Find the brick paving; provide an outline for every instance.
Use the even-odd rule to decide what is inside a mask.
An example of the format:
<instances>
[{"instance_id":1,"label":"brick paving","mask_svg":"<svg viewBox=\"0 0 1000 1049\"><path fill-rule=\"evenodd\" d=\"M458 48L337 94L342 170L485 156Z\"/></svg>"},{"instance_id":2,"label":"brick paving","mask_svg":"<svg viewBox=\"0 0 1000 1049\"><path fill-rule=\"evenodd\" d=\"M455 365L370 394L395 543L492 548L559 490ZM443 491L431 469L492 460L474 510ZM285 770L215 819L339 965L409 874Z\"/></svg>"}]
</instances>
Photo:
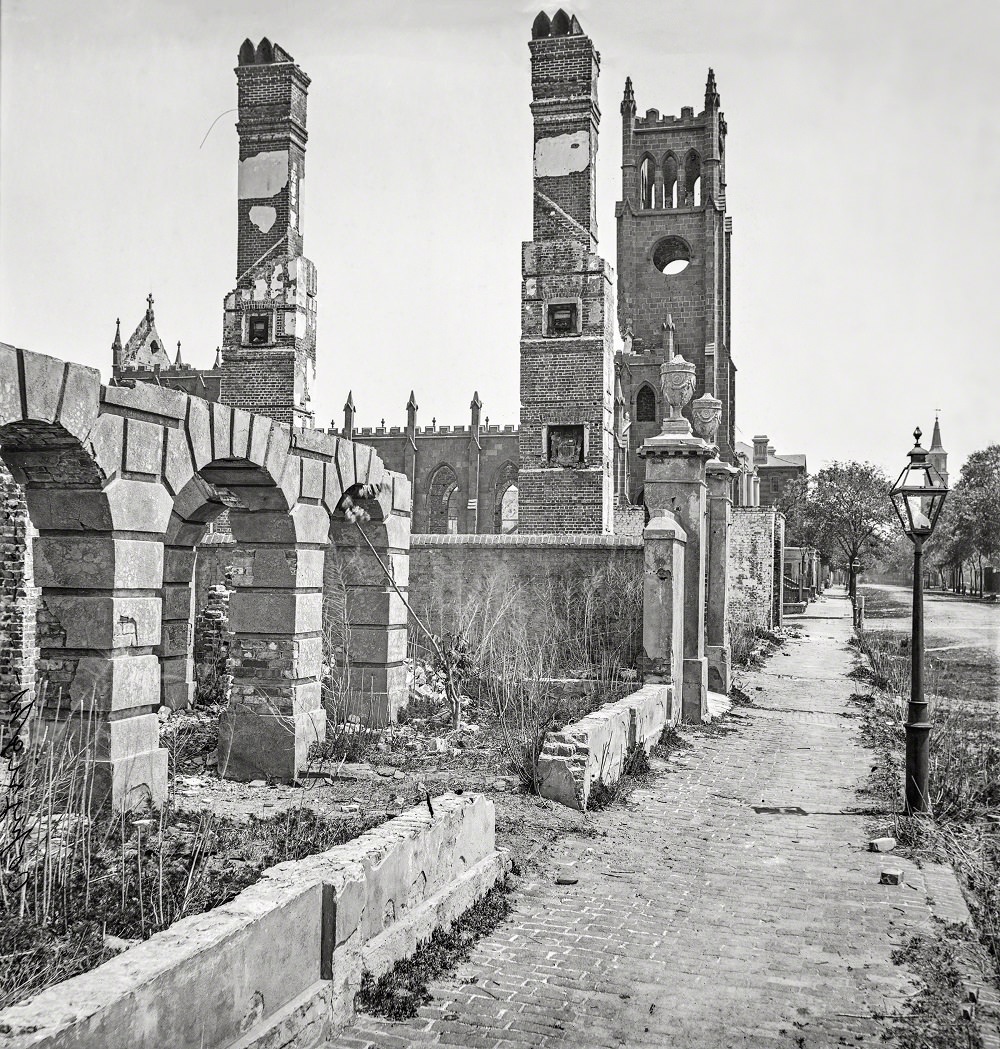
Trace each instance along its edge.
<instances>
[{"instance_id":1,"label":"brick paving","mask_svg":"<svg viewBox=\"0 0 1000 1049\"><path fill-rule=\"evenodd\" d=\"M833 595L815 603L801 619L802 638L790 641L742 684L755 700L720 725L687 733L693 746L672 755L667 770L625 804L590 816L593 835L564 835L519 883L514 915L479 945L453 978L432 985L435 1001L410 1022L389 1022L362 1015L331 1044L339 1049L436 1045L485 1049L532 1046L617 1047L750 1047L882 1044L880 1020L916 989L890 958L893 948L931 920L932 906L961 918L965 909L948 869L924 872L908 861L867 852L872 800L857 792L872 765L850 707L849 605ZM881 886L878 876L886 862L905 871L903 886ZM755 812L754 806L800 807L806 814ZM560 871L579 878L575 885L555 885Z\"/></svg>"}]
</instances>

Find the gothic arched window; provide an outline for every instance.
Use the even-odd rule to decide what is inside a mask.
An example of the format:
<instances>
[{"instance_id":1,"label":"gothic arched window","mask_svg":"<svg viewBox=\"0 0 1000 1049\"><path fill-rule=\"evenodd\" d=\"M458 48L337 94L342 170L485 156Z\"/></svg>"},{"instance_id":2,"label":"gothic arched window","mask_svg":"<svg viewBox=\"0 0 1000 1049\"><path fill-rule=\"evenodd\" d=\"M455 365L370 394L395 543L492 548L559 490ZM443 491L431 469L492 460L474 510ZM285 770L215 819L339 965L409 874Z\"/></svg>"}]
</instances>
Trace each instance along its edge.
<instances>
[{"instance_id":1,"label":"gothic arched window","mask_svg":"<svg viewBox=\"0 0 1000 1049\"><path fill-rule=\"evenodd\" d=\"M685 162L685 179L686 201L687 206L700 207L702 202L701 160L699 154L692 149L687 155Z\"/></svg>"},{"instance_id":2,"label":"gothic arched window","mask_svg":"<svg viewBox=\"0 0 1000 1049\"><path fill-rule=\"evenodd\" d=\"M647 156L642 160L639 170L639 203L641 208L648 209L654 207L653 198L655 182L655 166L652 158Z\"/></svg>"},{"instance_id":3,"label":"gothic arched window","mask_svg":"<svg viewBox=\"0 0 1000 1049\"><path fill-rule=\"evenodd\" d=\"M636 422L655 422L657 417L656 406L656 399L654 391L648 384L644 384L639 390L636 399Z\"/></svg>"},{"instance_id":4,"label":"gothic arched window","mask_svg":"<svg viewBox=\"0 0 1000 1049\"><path fill-rule=\"evenodd\" d=\"M663 178L664 208L678 208L678 164L675 156L671 153L666 156L663 162Z\"/></svg>"},{"instance_id":5,"label":"gothic arched window","mask_svg":"<svg viewBox=\"0 0 1000 1049\"><path fill-rule=\"evenodd\" d=\"M457 473L448 463L442 463L430 475L426 499L426 531L433 534L455 534L458 530L460 515L460 490Z\"/></svg>"}]
</instances>

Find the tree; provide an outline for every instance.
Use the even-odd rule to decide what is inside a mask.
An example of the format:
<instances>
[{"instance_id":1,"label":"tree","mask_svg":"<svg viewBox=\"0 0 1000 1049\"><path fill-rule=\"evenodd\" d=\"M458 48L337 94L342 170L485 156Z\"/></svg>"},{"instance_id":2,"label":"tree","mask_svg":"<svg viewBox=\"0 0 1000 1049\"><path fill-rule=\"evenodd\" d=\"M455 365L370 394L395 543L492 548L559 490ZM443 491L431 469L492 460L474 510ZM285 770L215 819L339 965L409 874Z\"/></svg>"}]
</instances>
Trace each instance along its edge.
<instances>
[{"instance_id":1,"label":"tree","mask_svg":"<svg viewBox=\"0 0 1000 1049\"><path fill-rule=\"evenodd\" d=\"M851 595L855 593L854 560L878 558L886 550L894 535L894 518L889 497L890 483L883 471L872 463L835 462L815 475L809 491L806 510L811 535L815 544L833 564L843 564L849 573Z\"/></svg>"},{"instance_id":2,"label":"tree","mask_svg":"<svg viewBox=\"0 0 1000 1049\"><path fill-rule=\"evenodd\" d=\"M982 591L984 561L1000 557L1000 445L991 445L970 455L960 472L959 480L947 498L939 523L930 545L931 556L936 564L960 570L968 563Z\"/></svg>"}]
</instances>

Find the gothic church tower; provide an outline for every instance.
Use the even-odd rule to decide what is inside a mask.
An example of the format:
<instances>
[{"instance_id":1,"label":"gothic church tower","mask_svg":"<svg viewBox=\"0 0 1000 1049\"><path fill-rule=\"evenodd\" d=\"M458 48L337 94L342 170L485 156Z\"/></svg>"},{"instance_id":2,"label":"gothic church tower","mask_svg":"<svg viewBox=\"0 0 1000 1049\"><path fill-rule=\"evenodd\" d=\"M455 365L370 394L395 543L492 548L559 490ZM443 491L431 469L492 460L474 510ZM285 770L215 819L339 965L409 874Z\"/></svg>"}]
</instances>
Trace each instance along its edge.
<instances>
[{"instance_id":1,"label":"gothic church tower","mask_svg":"<svg viewBox=\"0 0 1000 1049\"><path fill-rule=\"evenodd\" d=\"M543 11L535 20L530 41L534 130L533 239L523 245L520 399L519 531L527 533L608 533L613 529L613 365L614 294L611 268L597 253L595 158L600 114L597 102L598 53L576 19L561 10L550 20Z\"/></svg>"},{"instance_id":2,"label":"gothic church tower","mask_svg":"<svg viewBox=\"0 0 1000 1049\"><path fill-rule=\"evenodd\" d=\"M240 49L237 69L239 156L237 266L236 289L225 297L221 401L297 426L311 426L310 389L315 373L316 345L316 269L303 255L302 202L306 139L306 97L310 79L283 49L264 38L256 47L247 39Z\"/></svg>"},{"instance_id":3,"label":"gothic church tower","mask_svg":"<svg viewBox=\"0 0 1000 1049\"><path fill-rule=\"evenodd\" d=\"M638 117L631 79L627 80L622 104L622 200L617 204L619 305L618 318L626 349L617 362L625 406L631 417L628 488L633 500L642 484L643 465L636 452L645 439L658 433L666 411L659 383L659 367L673 352L696 364L698 396L707 392L724 402L718 440L722 459L735 462L735 369L730 356L730 251L731 219L726 216L725 140L726 126L712 69L708 72L703 110L695 116L693 107L682 107L680 116L661 116L655 108Z\"/></svg>"}]
</instances>

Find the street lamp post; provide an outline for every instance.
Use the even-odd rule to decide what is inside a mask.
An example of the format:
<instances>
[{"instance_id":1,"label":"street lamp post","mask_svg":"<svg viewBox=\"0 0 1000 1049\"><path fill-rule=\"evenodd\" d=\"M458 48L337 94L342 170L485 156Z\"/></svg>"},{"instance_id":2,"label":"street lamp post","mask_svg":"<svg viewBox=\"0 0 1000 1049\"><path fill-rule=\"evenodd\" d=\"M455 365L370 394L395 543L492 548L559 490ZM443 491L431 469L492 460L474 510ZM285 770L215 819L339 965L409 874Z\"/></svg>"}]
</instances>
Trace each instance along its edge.
<instances>
[{"instance_id":1,"label":"street lamp post","mask_svg":"<svg viewBox=\"0 0 1000 1049\"><path fill-rule=\"evenodd\" d=\"M861 561L855 556L849 564L849 594L852 605L855 625L857 625L857 579L861 566Z\"/></svg>"},{"instance_id":2,"label":"street lamp post","mask_svg":"<svg viewBox=\"0 0 1000 1049\"><path fill-rule=\"evenodd\" d=\"M923 661L924 649L922 556L924 544L934 530L948 491L943 477L927 460L927 451L920 446L921 431L918 427L914 432L915 446L908 454L910 460L889 494L905 533L914 546L912 633L911 646L911 691L906 728L905 812L908 816L929 810L929 736L931 727L923 687Z\"/></svg>"}]
</instances>

